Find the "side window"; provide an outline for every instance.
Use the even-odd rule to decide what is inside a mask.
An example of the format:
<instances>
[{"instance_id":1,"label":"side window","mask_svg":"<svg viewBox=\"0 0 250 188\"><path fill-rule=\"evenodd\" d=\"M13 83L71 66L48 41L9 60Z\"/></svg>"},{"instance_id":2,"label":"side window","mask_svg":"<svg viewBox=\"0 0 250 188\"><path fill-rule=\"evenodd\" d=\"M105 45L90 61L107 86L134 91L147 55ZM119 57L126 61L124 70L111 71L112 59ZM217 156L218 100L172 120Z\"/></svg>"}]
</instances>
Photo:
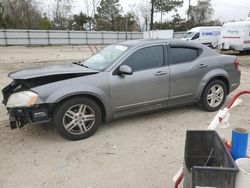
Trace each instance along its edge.
<instances>
[{"instance_id":1,"label":"side window","mask_svg":"<svg viewBox=\"0 0 250 188\"><path fill-rule=\"evenodd\" d=\"M194 40L199 38L200 37L200 33L199 32L197 33L193 36L191 40Z\"/></svg>"},{"instance_id":2,"label":"side window","mask_svg":"<svg viewBox=\"0 0 250 188\"><path fill-rule=\"evenodd\" d=\"M198 49L193 48L177 47L171 47L172 60L172 64L178 64L191 61L195 60L199 55Z\"/></svg>"},{"instance_id":3,"label":"side window","mask_svg":"<svg viewBox=\"0 0 250 188\"><path fill-rule=\"evenodd\" d=\"M153 46L151 47L147 47L139 50L135 52L125 60L124 64L130 66L133 70L134 71L138 71L153 68L159 67L163 66L164 58L163 46Z\"/></svg>"}]
</instances>

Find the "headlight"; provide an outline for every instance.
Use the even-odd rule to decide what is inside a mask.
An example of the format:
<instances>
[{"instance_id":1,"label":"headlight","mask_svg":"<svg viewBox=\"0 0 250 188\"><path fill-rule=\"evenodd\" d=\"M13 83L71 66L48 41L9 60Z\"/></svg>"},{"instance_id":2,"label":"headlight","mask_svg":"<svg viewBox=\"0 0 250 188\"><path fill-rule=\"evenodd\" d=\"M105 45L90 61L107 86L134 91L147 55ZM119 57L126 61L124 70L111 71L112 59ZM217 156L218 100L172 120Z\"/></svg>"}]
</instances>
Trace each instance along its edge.
<instances>
[{"instance_id":1,"label":"headlight","mask_svg":"<svg viewBox=\"0 0 250 188\"><path fill-rule=\"evenodd\" d=\"M38 97L38 94L31 91L23 91L21 92L15 93L10 96L6 105L7 108L22 107L28 107L34 105Z\"/></svg>"}]
</instances>

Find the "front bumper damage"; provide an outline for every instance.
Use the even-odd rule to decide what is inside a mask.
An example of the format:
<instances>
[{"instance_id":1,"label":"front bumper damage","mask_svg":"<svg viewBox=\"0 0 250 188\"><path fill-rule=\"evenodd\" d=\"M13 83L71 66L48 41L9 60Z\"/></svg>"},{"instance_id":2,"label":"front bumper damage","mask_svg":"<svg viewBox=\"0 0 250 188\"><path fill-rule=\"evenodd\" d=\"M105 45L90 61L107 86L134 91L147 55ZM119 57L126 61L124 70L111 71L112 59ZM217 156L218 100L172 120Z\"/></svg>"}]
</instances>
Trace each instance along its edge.
<instances>
[{"instance_id":1,"label":"front bumper damage","mask_svg":"<svg viewBox=\"0 0 250 188\"><path fill-rule=\"evenodd\" d=\"M49 122L49 104L37 104L31 107L23 107L7 108L9 116L10 126L13 129L17 128L21 128L25 125L31 123L36 123ZM6 105L9 98L12 93L27 90L31 88L31 85L26 82L19 80L14 80L12 83L7 86L2 90L3 96L3 104Z\"/></svg>"},{"instance_id":2,"label":"front bumper damage","mask_svg":"<svg viewBox=\"0 0 250 188\"><path fill-rule=\"evenodd\" d=\"M2 103L6 106L9 98L13 94L18 92L27 91L32 91L33 88L59 81L85 76L92 74L96 74L100 72L95 70L84 68L79 69L79 65L71 64L66 64L64 65L54 65L42 67L26 69L9 73L8 77L14 80L8 85L2 89L3 99ZM7 108L9 115L9 117L11 128L23 127L25 124L32 123L49 122L49 121L53 115L53 111L54 105L53 103L48 104L41 100L38 95L36 103L31 107L21 107Z\"/></svg>"},{"instance_id":3,"label":"front bumper damage","mask_svg":"<svg viewBox=\"0 0 250 188\"><path fill-rule=\"evenodd\" d=\"M23 108L10 108L8 109L10 125L11 129L20 128L21 128L25 125L31 123L40 123L49 122L49 113L48 106L46 105L41 105L30 108L25 107Z\"/></svg>"}]
</instances>

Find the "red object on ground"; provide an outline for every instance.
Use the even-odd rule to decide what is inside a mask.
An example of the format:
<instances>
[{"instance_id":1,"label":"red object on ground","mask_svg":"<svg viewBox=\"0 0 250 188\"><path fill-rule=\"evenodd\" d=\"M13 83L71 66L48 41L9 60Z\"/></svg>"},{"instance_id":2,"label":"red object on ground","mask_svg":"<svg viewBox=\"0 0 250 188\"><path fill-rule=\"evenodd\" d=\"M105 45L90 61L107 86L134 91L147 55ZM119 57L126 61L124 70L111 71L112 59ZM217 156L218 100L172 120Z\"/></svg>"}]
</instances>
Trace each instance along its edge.
<instances>
[{"instance_id":1,"label":"red object on ground","mask_svg":"<svg viewBox=\"0 0 250 188\"><path fill-rule=\"evenodd\" d=\"M246 90L245 91L241 91L239 92L235 95L233 97L230 101L228 105L227 104L226 108L230 109L234 103L236 99L240 96L244 94L250 94L250 91Z\"/></svg>"},{"instance_id":2,"label":"red object on ground","mask_svg":"<svg viewBox=\"0 0 250 188\"><path fill-rule=\"evenodd\" d=\"M178 178L175 183L174 188L178 188L178 186L181 182L184 176L184 172L182 170L182 172Z\"/></svg>"},{"instance_id":3,"label":"red object on ground","mask_svg":"<svg viewBox=\"0 0 250 188\"><path fill-rule=\"evenodd\" d=\"M230 151L231 147L231 140L225 140L224 143L228 151Z\"/></svg>"}]
</instances>

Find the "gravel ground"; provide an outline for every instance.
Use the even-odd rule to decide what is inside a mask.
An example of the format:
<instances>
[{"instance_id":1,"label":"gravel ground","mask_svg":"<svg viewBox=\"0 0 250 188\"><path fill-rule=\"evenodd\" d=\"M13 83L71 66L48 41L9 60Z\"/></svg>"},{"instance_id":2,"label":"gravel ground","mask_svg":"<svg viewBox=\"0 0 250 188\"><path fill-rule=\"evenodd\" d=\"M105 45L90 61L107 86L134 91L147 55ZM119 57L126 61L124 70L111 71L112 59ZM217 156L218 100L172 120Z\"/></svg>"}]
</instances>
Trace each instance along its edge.
<instances>
[{"instance_id":1,"label":"gravel ground","mask_svg":"<svg viewBox=\"0 0 250 188\"><path fill-rule=\"evenodd\" d=\"M151 113L144 115L139 115L111 122L102 126L95 135L85 140L75 142L71 142L63 139L55 132L54 128L44 125L28 125L21 130L17 129L11 131L8 124L8 117L4 107L1 103L0 110L0 188L24 187L26 188L33 187L72 187L91 188L136 187L149 188L172 187L172 178L181 165L183 160L185 133L187 129L206 129L209 123L216 113L210 113L202 111L194 105L158 112ZM8 72L18 69L40 64L60 63L66 61L85 59L91 52L87 47L81 46L76 46L72 47L66 46L62 47L14 47L0 48L0 90L11 81L7 77ZM250 107L250 96L242 96L243 104L232 111L231 116L231 128L225 130L218 130L222 136L230 137L232 127L238 127L249 129L250 121L249 115ZM236 90L250 89L250 56L239 56L242 63L242 82L240 88Z\"/></svg>"}]
</instances>

